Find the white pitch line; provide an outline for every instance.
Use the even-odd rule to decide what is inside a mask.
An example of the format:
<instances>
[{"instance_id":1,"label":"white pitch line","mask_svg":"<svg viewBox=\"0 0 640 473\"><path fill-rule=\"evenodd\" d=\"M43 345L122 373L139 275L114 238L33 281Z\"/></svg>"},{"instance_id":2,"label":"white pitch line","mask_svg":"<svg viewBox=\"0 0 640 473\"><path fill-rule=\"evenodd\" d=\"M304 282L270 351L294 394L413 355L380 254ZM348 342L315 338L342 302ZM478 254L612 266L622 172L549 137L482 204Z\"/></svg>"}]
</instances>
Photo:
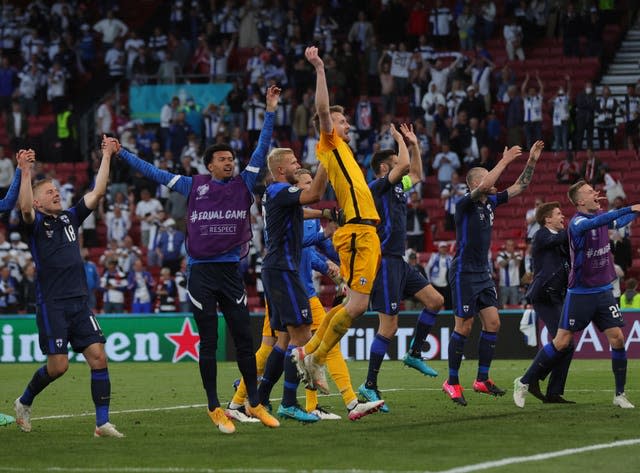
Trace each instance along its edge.
<instances>
[{"instance_id":1,"label":"white pitch line","mask_svg":"<svg viewBox=\"0 0 640 473\"><path fill-rule=\"evenodd\" d=\"M583 447L567 449L551 452L537 454L528 456L510 457L498 460L463 466L437 472L438 473L467 473L481 471L494 468L516 464L541 461L559 457L573 455L581 453L606 449L627 446L640 444L640 438L636 438L608 443L591 445Z\"/></svg>"}]
</instances>

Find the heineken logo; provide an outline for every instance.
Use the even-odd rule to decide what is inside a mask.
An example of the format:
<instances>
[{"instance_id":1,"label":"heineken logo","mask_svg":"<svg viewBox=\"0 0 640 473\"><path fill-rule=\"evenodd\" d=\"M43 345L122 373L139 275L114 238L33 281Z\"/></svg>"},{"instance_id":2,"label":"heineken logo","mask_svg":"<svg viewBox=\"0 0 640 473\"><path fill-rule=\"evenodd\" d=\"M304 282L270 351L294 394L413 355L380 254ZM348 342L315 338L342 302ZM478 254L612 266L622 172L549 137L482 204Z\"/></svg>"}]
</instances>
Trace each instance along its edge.
<instances>
[{"instance_id":1,"label":"heineken logo","mask_svg":"<svg viewBox=\"0 0 640 473\"><path fill-rule=\"evenodd\" d=\"M200 338L194 321L191 317L179 314L171 314L141 319L139 315L123 316L102 315L98 317L106 339L105 349L108 359L112 362L122 362L126 361L145 362L166 361L164 362L198 361ZM19 317L4 317L0 322L0 363L42 363L47 359L40 349L35 316L21 316ZM225 359L225 323L220 323L218 352L217 357L221 360ZM74 353L69 346L69 357L70 361L85 362L82 353ZM54 344L60 349L66 341L62 339L55 339Z\"/></svg>"}]
</instances>

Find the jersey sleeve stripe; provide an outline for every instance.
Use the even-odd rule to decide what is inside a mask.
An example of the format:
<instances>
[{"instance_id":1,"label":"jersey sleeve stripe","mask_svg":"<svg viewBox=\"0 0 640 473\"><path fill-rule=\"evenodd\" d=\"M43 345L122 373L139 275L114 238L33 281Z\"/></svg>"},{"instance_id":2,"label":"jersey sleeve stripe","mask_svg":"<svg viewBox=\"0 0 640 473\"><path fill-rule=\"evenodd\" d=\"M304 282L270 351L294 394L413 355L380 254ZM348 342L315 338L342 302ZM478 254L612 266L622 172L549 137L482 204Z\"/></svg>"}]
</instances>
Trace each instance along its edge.
<instances>
[{"instance_id":1,"label":"jersey sleeve stripe","mask_svg":"<svg viewBox=\"0 0 640 473\"><path fill-rule=\"evenodd\" d=\"M246 171L254 173L258 173L260 170L260 168L255 166L249 166L249 165L245 167L245 169Z\"/></svg>"},{"instance_id":2,"label":"jersey sleeve stripe","mask_svg":"<svg viewBox=\"0 0 640 473\"><path fill-rule=\"evenodd\" d=\"M177 183L180 178L180 175L176 175L167 183L167 187L170 189L173 189L174 185Z\"/></svg>"}]
</instances>

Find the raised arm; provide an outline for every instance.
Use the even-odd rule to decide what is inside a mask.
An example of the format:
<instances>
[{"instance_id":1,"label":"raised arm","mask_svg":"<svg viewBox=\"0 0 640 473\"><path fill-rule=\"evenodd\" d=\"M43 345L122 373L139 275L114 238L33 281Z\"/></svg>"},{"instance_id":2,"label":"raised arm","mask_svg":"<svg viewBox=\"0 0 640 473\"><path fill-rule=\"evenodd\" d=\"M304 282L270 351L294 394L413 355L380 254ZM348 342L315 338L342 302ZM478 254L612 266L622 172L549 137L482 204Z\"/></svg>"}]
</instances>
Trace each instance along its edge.
<instances>
[{"instance_id":1,"label":"raised arm","mask_svg":"<svg viewBox=\"0 0 640 473\"><path fill-rule=\"evenodd\" d=\"M390 132L398 146L398 160L396 165L389 171L388 179L391 184L396 184L402 180L405 175L409 172L410 164L409 153L403 136L395 127L392 122L390 125Z\"/></svg>"},{"instance_id":2,"label":"raised arm","mask_svg":"<svg viewBox=\"0 0 640 473\"><path fill-rule=\"evenodd\" d=\"M526 93L526 88L528 84L529 79L529 75L530 74L526 73L525 78L521 86L521 93L522 97L524 97Z\"/></svg>"},{"instance_id":3,"label":"raised arm","mask_svg":"<svg viewBox=\"0 0 640 473\"><path fill-rule=\"evenodd\" d=\"M35 161L35 153L31 150L26 151L20 150L17 155L18 166L21 170L22 175L19 193L19 206L24 222L30 225L35 219L35 211L33 205L33 192L31 182L31 163Z\"/></svg>"},{"instance_id":4,"label":"raised arm","mask_svg":"<svg viewBox=\"0 0 640 473\"><path fill-rule=\"evenodd\" d=\"M511 148L505 148L502 158L494 167L483 179L477 188L470 192L470 196L472 200L478 200L482 195L490 192L500 176L510 163L521 155L522 151L520 146L515 146Z\"/></svg>"},{"instance_id":5,"label":"raised arm","mask_svg":"<svg viewBox=\"0 0 640 473\"><path fill-rule=\"evenodd\" d=\"M329 96L326 78L324 64L318 53L318 48L312 46L305 49L305 55L308 61L314 66L316 73L316 85L315 100L316 110L319 115L320 132L331 133L333 129L333 123L331 119L330 110Z\"/></svg>"},{"instance_id":6,"label":"raised arm","mask_svg":"<svg viewBox=\"0 0 640 473\"><path fill-rule=\"evenodd\" d=\"M117 156L127 163L131 167L147 178L153 181L166 186L176 191L185 196L189 195L192 184L192 178L187 176L183 176L159 169L147 162L141 159L134 154L118 146Z\"/></svg>"},{"instance_id":7,"label":"raised arm","mask_svg":"<svg viewBox=\"0 0 640 473\"><path fill-rule=\"evenodd\" d=\"M538 92L540 96L544 96L544 86L539 74L539 71L536 70L536 77L538 84L539 88L539 92Z\"/></svg>"},{"instance_id":8,"label":"raised arm","mask_svg":"<svg viewBox=\"0 0 640 473\"><path fill-rule=\"evenodd\" d=\"M299 201L301 205L311 204L319 201L322 197L326 189L327 181L327 176L325 168L321 165L319 165L310 187L302 191L300 195Z\"/></svg>"},{"instance_id":9,"label":"raised arm","mask_svg":"<svg viewBox=\"0 0 640 473\"><path fill-rule=\"evenodd\" d=\"M265 117L263 127L260 133L257 145L251 156L250 162L241 173L241 176L248 188L253 192L258 175L266 163L267 156L271 143L275 118L275 112L280 97L281 89L275 86L271 86L267 89L266 100Z\"/></svg>"},{"instance_id":10,"label":"raised arm","mask_svg":"<svg viewBox=\"0 0 640 473\"><path fill-rule=\"evenodd\" d=\"M510 198L514 197L522 193L529 185L532 179L535 167L544 147L544 142L540 140L535 142L530 151L529 158L525 167L525 168L514 184L507 189L509 197Z\"/></svg>"},{"instance_id":11,"label":"raised arm","mask_svg":"<svg viewBox=\"0 0 640 473\"><path fill-rule=\"evenodd\" d=\"M400 130L409 143L410 158L409 177L411 180L411 184L414 185L423 180L423 171L421 151L417 137L413 130L413 125L400 124Z\"/></svg>"},{"instance_id":12,"label":"raised arm","mask_svg":"<svg viewBox=\"0 0 640 473\"><path fill-rule=\"evenodd\" d=\"M119 144L115 138L109 138L103 135L103 140L101 145L102 153L102 157L99 169L96 176L94 188L84 196L84 202L87 208L93 210L97 208L100 201L106 193L106 190L109 178L110 165L112 156L118 152Z\"/></svg>"},{"instance_id":13,"label":"raised arm","mask_svg":"<svg viewBox=\"0 0 640 473\"><path fill-rule=\"evenodd\" d=\"M617 220L631 213L636 213L640 212L640 204L634 204L632 206L606 212L598 215L592 218L590 218L579 216L571 224L573 229L579 234L581 234L604 225L608 225Z\"/></svg>"}]
</instances>

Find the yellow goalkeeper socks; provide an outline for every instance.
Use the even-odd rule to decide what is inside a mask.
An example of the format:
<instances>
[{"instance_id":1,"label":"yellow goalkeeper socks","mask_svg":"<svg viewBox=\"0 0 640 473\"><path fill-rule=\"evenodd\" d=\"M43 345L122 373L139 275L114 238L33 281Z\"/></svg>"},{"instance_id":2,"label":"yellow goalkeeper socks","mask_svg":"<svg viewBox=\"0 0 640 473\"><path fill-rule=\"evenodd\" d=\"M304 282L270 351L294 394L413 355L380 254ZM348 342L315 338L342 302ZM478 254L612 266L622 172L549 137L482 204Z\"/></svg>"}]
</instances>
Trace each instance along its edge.
<instances>
[{"instance_id":1,"label":"yellow goalkeeper socks","mask_svg":"<svg viewBox=\"0 0 640 473\"><path fill-rule=\"evenodd\" d=\"M347 366L340 349L340 345L336 344L329 352L326 357L326 365L329 373L339 390L343 399L345 405L348 406L358 398L353 389L349 372Z\"/></svg>"},{"instance_id":2,"label":"yellow goalkeeper socks","mask_svg":"<svg viewBox=\"0 0 640 473\"><path fill-rule=\"evenodd\" d=\"M352 321L351 317L345 308L341 307L332 318L320 343L314 354L314 360L320 364L324 364L328 353L340 340L352 325Z\"/></svg>"},{"instance_id":3,"label":"yellow goalkeeper socks","mask_svg":"<svg viewBox=\"0 0 640 473\"><path fill-rule=\"evenodd\" d=\"M305 354L310 354L314 352L318 347L326 332L328 326L331 321L335 315L344 305L340 304L330 310L324 317L319 327L315 333L312 337L304 346L304 350Z\"/></svg>"}]
</instances>

